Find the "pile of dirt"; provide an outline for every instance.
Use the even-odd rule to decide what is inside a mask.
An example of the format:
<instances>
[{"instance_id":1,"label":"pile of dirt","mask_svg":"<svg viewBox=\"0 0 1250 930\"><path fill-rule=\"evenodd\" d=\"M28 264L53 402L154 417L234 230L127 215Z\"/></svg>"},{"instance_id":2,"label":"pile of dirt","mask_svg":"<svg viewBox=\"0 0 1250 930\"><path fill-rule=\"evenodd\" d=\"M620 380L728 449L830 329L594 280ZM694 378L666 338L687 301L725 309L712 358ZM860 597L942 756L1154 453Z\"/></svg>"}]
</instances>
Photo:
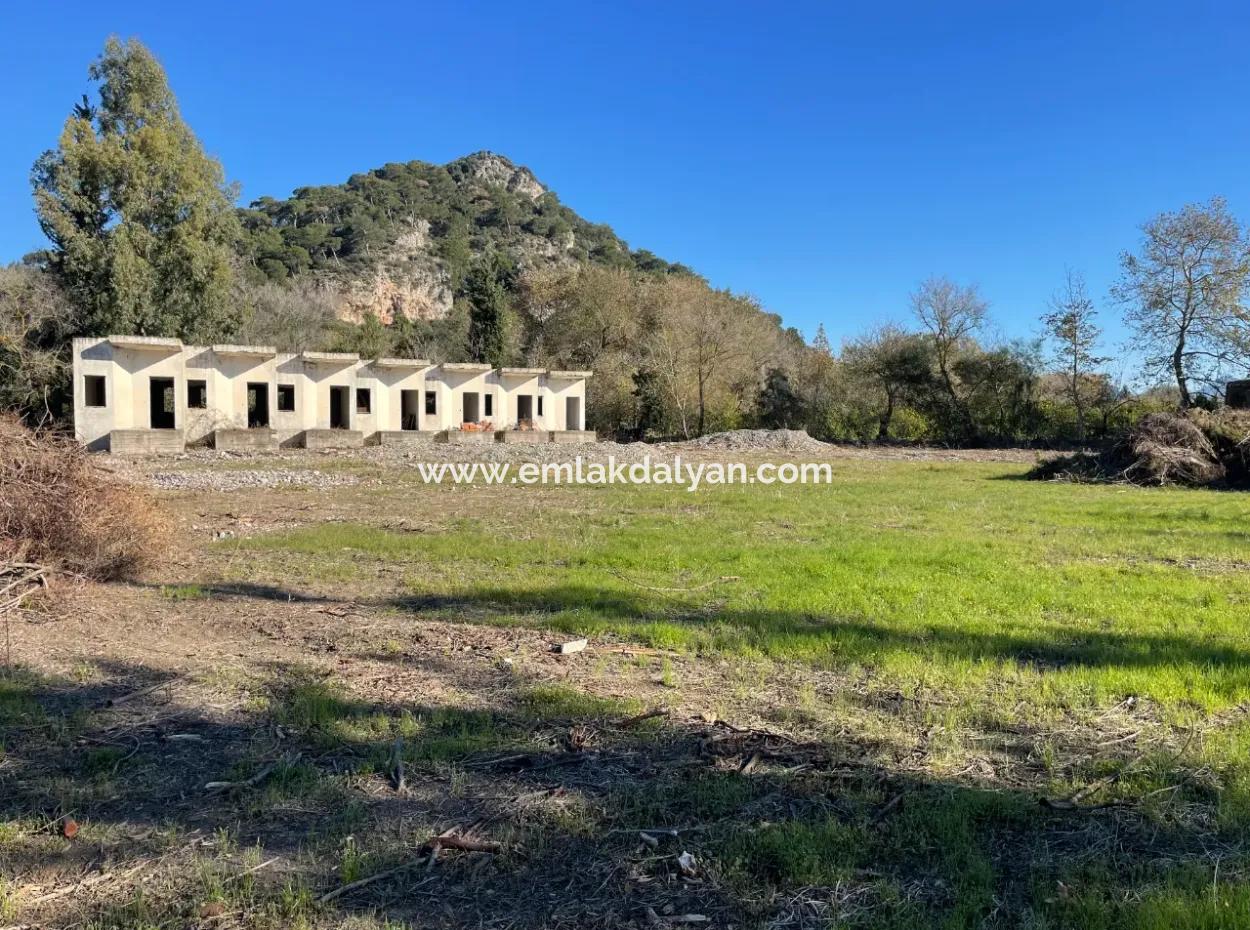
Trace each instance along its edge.
<instances>
[{"instance_id":1,"label":"pile of dirt","mask_svg":"<svg viewBox=\"0 0 1250 930\"><path fill-rule=\"evenodd\" d=\"M36 563L97 580L107 580L133 576L163 553L169 537L165 516L144 492L100 469L71 438L32 433L13 416L0 416L0 563Z\"/></svg>"},{"instance_id":2,"label":"pile of dirt","mask_svg":"<svg viewBox=\"0 0 1250 930\"><path fill-rule=\"evenodd\" d=\"M830 445L813 438L805 430L790 430L742 429L711 434L692 440L662 444L671 449L700 449L733 452L778 452L827 454L830 450Z\"/></svg>"},{"instance_id":3,"label":"pile of dirt","mask_svg":"<svg viewBox=\"0 0 1250 930\"><path fill-rule=\"evenodd\" d=\"M1103 482L1118 481L1149 486L1174 485L1198 487L1222 486L1245 487L1250 483L1250 419L1244 411L1190 411L1182 414L1158 413L1147 415L1119 442L1100 452L1081 452L1048 460L1029 473L1035 479Z\"/></svg>"}]
</instances>

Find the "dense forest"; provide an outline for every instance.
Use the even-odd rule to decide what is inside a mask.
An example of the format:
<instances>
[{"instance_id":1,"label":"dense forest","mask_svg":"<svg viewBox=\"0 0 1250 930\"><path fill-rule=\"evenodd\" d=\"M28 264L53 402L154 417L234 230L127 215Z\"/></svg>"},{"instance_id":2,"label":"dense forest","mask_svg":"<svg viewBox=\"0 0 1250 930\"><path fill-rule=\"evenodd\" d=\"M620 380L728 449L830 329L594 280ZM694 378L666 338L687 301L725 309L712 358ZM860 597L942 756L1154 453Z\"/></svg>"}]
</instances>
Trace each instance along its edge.
<instances>
[{"instance_id":1,"label":"dense forest","mask_svg":"<svg viewBox=\"0 0 1250 930\"><path fill-rule=\"evenodd\" d=\"M1080 274L1067 273L1052 296L1039 295L1037 337L1005 342L991 338L990 305L975 286L936 277L917 283L898 317L835 348L820 330L810 343L749 296L716 289L691 269L628 246L608 226L584 220L527 170L486 151L441 166L413 160L354 175L341 185L299 188L287 199L263 197L240 209L221 165L209 156L182 117L161 65L140 42L111 39L89 72L95 91L71 109L61 136L33 167L34 202L50 247L0 271L0 406L18 409L28 420L64 422L69 407L68 348L71 337L116 332L175 336L194 342L248 341L290 350L310 349L595 369L588 411L592 426L605 434L642 438L684 436L743 426L802 428L831 440L932 442L963 445L1079 443L1109 437L1152 409L1218 405L1224 380L1250 364L1250 317L1245 308L1250 252L1246 231L1219 198L1147 221L1139 248L1121 256L1121 280L1102 302L1088 294ZM1117 308L1132 331L1142 360L1133 371L1119 371L1101 354L1100 302Z\"/></svg>"}]
</instances>

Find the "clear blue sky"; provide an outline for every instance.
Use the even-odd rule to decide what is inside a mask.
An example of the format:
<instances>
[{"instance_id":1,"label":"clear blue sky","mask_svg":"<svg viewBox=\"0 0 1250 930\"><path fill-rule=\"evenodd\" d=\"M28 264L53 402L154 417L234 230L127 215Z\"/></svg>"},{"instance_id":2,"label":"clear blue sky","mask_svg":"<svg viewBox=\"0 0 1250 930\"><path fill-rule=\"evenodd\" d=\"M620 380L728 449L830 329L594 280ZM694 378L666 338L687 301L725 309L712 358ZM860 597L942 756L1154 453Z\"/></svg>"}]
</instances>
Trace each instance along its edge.
<instances>
[{"instance_id":1,"label":"clear blue sky","mask_svg":"<svg viewBox=\"0 0 1250 930\"><path fill-rule=\"evenodd\" d=\"M835 342L871 323L906 316L908 295L920 279L935 273L980 283L1003 335L1027 335L1067 266L1084 271L1099 298L1115 276L1118 252L1137 244L1141 222L1158 211L1223 193L1236 213L1250 220L1250 11L1243 4L1081 3L532 3L273 4L109 3L13 4L0 14L0 63L8 89L0 155L0 261L41 246L27 179L35 156L54 143L71 105L87 87L86 69L110 33L141 38L164 63L186 119L242 189L244 201L308 184L333 183L388 161L444 161L482 148L527 165L587 219L609 223L632 244L693 266L717 285L751 293L810 336L822 321ZM1105 308L1112 341L1120 335L1115 308Z\"/></svg>"}]
</instances>

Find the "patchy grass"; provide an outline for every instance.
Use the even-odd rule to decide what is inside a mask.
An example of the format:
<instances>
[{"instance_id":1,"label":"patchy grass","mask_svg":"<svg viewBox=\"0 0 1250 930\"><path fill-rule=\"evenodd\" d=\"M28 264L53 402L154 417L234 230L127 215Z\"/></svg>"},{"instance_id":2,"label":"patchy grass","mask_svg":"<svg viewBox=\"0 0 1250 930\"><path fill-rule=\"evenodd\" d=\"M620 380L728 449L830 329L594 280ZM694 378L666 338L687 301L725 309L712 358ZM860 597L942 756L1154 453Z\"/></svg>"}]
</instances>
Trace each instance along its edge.
<instances>
[{"instance_id":1,"label":"patchy grass","mask_svg":"<svg viewBox=\"0 0 1250 930\"><path fill-rule=\"evenodd\" d=\"M364 486L266 494L179 494L197 515L229 507L256 535L197 546L193 574L129 592L139 625L116 637L133 663L149 623L184 639L159 643L152 664L177 664L172 686L112 709L106 700L154 679L153 670L121 663L86 619L23 629L24 659L57 664L56 675L0 675L0 875L0 913L11 923L120 927L224 925L246 927L680 926L679 915L704 914L707 926L945 930L1142 930L1250 928L1250 636L1243 619L1250 596L1250 504L1231 494L1018 482L1023 465L845 460L836 487L775 489L422 488L398 465ZM446 850L430 864L428 842L450 828L501 844L493 854ZM116 878L40 905L43 889L73 888L103 862ZM563 658L547 650L567 633L591 635L590 650ZM669 713L634 725L622 719L659 706ZM70 815L84 831L73 844L59 830ZM371 876L378 880L322 902L326 893ZM206 794L209 778L237 786Z\"/></svg>"},{"instance_id":2,"label":"patchy grass","mask_svg":"<svg viewBox=\"0 0 1250 930\"><path fill-rule=\"evenodd\" d=\"M383 565L405 571L403 588L390 594L395 606L435 616L530 624L578 634L615 633L658 647L763 656L849 670L867 668L907 689L938 688L962 694L992 688L1007 700L1070 707L1144 695L1171 709L1228 707L1250 698L1250 633L1242 619L1250 602L1250 503L1235 494L1046 484L1016 480L1023 466L845 462L833 487L711 488L696 494L641 488L582 488L550 493L543 510L507 508L527 490L485 488L485 514L451 519L436 532L411 533L352 523L319 524L222 544L263 561L269 553L285 578L316 585L328 567Z\"/></svg>"}]
</instances>

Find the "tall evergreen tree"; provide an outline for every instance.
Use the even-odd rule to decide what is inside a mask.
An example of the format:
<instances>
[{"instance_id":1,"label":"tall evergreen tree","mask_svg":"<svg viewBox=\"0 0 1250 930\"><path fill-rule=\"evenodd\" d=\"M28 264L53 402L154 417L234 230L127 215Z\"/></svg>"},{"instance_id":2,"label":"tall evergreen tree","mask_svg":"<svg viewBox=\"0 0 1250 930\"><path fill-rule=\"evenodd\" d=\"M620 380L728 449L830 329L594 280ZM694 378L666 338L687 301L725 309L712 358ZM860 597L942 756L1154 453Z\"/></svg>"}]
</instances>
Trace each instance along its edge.
<instances>
[{"instance_id":1,"label":"tall evergreen tree","mask_svg":"<svg viewBox=\"0 0 1250 930\"><path fill-rule=\"evenodd\" d=\"M509 304L508 287L512 272L505 261L496 252L490 252L471 267L465 281L466 296L469 303L469 349L474 361L487 363L497 366L507 363L511 309Z\"/></svg>"},{"instance_id":2,"label":"tall evergreen tree","mask_svg":"<svg viewBox=\"0 0 1250 930\"><path fill-rule=\"evenodd\" d=\"M39 222L53 245L49 267L60 279L75 304L77 333L101 335L116 332L210 340L232 327L233 244L238 237L238 223L220 163L208 156L181 116L161 65L141 42L110 37L100 58L89 68L89 77L98 84L98 104L84 96L66 121L56 149L43 153L31 173Z\"/></svg>"}]
</instances>

